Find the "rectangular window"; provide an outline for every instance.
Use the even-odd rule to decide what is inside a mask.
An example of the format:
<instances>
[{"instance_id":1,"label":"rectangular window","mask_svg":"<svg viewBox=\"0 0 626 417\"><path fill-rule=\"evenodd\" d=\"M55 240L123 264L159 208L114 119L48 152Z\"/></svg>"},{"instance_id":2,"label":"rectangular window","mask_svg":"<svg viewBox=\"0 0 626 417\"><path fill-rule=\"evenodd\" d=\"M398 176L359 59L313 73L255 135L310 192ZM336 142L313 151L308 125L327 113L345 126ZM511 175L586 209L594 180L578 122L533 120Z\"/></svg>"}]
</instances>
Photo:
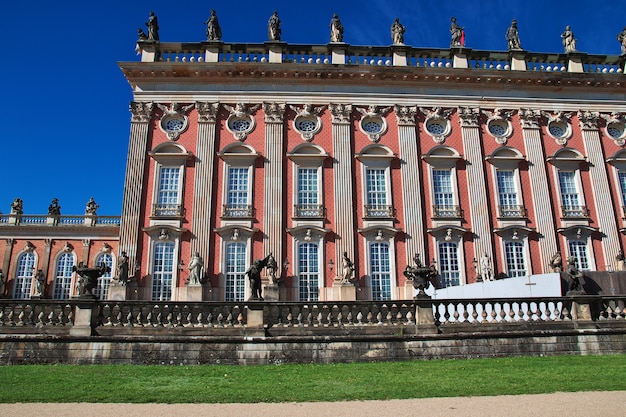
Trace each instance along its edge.
<instances>
[{"instance_id":1,"label":"rectangular window","mask_svg":"<svg viewBox=\"0 0 626 417\"><path fill-rule=\"evenodd\" d=\"M159 216L180 215L180 202L179 198L180 194L180 167L161 167L160 170L155 214Z\"/></svg>"},{"instance_id":2,"label":"rectangular window","mask_svg":"<svg viewBox=\"0 0 626 417\"><path fill-rule=\"evenodd\" d=\"M522 277L527 275L524 247L524 242L519 242L507 241L505 244L505 251L507 274L510 277Z\"/></svg>"},{"instance_id":3,"label":"rectangular window","mask_svg":"<svg viewBox=\"0 0 626 417\"><path fill-rule=\"evenodd\" d=\"M505 217L520 217L525 214L522 207L520 207L518 199L517 187L515 181L515 171L511 170L498 170L496 173L496 178L498 194L498 203L500 216Z\"/></svg>"},{"instance_id":4,"label":"rectangular window","mask_svg":"<svg viewBox=\"0 0 626 417\"><path fill-rule=\"evenodd\" d=\"M33 278L35 257L33 253L28 252L21 255L18 261L13 299L29 299L31 296L31 290Z\"/></svg>"},{"instance_id":5,"label":"rectangular window","mask_svg":"<svg viewBox=\"0 0 626 417\"><path fill-rule=\"evenodd\" d=\"M313 243L303 243L298 246L298 283L299 301L319 301L319 254L318 245Z\"/></svg>"},{"instance_id":6,"label":"rectangular window","mask_svg":"<svg viewBox=\"0 0 626 417\"><path fill-rule=\"evenodd\" d=\"M387 300L391 299L391 278L390 255L389 243L372 243L370 246L370 266L372 293L372 300Z\"/></svg>"},{"instance_id":7,"label":"rectangular window","mask_svg":"<svg viewBox=\"0 0 626 417\"><path fill-rule=\"evenodd\" d=\"M434 217L460 217L460 213L454 201L454 191L452 181L452 170L446 169L432 169L433 191Z\"/></svg>"},{"instance_id":8,"label":"rectangular window","mask_svg":"<svg viewBox=\"0 0 626 417\"><path fill-rule=\"evenodd\" d=\"M243 301L245 298L245 283L246 261L246 243L230 243L226 245L225 292L225 301Z\"/></svg>"},{"instance_id":9,"label":"rectangular window","mask_svg":"<svg viewBox=\"0 0 626 417\"><path fill-rule=\"evenodd\" d=\"M576 171L559 171L558 175L561 198L563 217L582 217L586 216L586 208L581 206L580 198L576 182Z\"/></svg>"},{"instance_id":10,"label":"rectangular window","mask_svg":"<svg viewBox=\"0 0 626 417\"><path fill-rule=\"evenodd\" d=\"M225 213L225 217L251 217L251 211L249 199L249 167L240 168L230 167L228 169L228 181L226 198Z\"/></svg>"},{"instance_id":11,"label":"rectangular window","mask_svg":"<svg viewBox=\"0 0 626 417\"><path fill-rule=\"evenodd\" d=\"M366 180L366 217L393 217L391 207L388 201L387 178L386 169L381 169L367 168L365 172Z\"/></svg>"},{"instance_id":12,"label":"rectangular window","mask_svg":"<svg viewBox=\"0 0 626 417\"><path fill-rule=\"evenodd\" d=\"M297 168L297 191L296 214L297 217L323 217L323 208L320 202L319 172L318 168Z\"/></svg>"},{"instance_id":13,"label":"rectangular window","mask_svg":"<svg viewBox=\"0 0 626 417\"><path fill-rule=\"evenodd\" d=\"M623 207L626 207L626 172L619 171L618 176L621 193L622 199L622 203Z\"/></svg>"},{"instance_id":14,"label":"rectangular window","mask_svg":"<svg viewBox=\"0 0 626 417\"><path fill-rule=\"evenodd\" d=\"M568 242L570 256L576 257L576 267L580 270L590 270L589 254L588 252L587 241L573 240Z\"/></svg>"},{"instance_id":15,"label":"rectangular window","mask_svg":"<svg viewBox=\"0 0 626 417\"><path fill-rule=\"evenodd\" d=\"M152 274L152 301L164 301L171 300L174 271L174 243L168 242L160 242L155 244L154 249L154 262Z\"/></svg>"},{"instance_id":16,"label":"rectangular window","mask_svg":"<svg viewBox=\"0 0 626 417\"><path fill-rule=\"evenodd\" d=\"M439 259L441 283L442 287L456 286L460 285L460 274L458 250L458 244L453 242L441 242L438 244L439 254Z\"/></svg>"}]
</instances>

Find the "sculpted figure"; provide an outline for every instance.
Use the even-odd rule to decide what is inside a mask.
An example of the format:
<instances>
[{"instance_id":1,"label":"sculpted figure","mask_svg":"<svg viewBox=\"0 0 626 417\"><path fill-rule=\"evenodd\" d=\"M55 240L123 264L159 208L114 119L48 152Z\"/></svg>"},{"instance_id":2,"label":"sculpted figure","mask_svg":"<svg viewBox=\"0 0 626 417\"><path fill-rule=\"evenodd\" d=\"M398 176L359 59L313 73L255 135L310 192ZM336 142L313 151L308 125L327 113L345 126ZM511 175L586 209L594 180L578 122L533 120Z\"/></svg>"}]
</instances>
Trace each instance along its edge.
<instances>
[{"instance_id":1,"label":"sculpted figure","mask_svg":"<svg viewBox=\"0 0 626 417\"><path fill-rule=\"evenodd\" d=\"M486 254L485 254L481 257L480 262L480 271L483 282L488 281L492 281L494 280L494 276L493 271L491 267L491 261L490 257Z\"/></svg>"},{"instance_id":2,"label":"sculpted figure","mask_svg":"<svg viewBox=\"0 0 626 417\"><path fill-rule=\"evenodd\" d=\"M277 11L274 11L268 22L268 36L270 41L281 41L281 30L280 26L281 22L278 16Z\"/></svg>"},{"instance_id":3,"label":"sculpted figure","mask_svg":"<svg viewBox=\"0 0 626 417\"><path fill-rule=\"evenodd\" d=\"M124 250L118 258L117 273L118 277L118 281L123 285L127 284L129 277L129 269L127 253Z\"/></svg>"},{"instance_id":4,"label":"sculpted figure","mask_svg":"<svg viewBox=\"0 0 626 417\"><path fill-rule=\"evenodd\" d=\"M396 18L394 22L392 23L391 28L391 33L392 41L394 45L403 45L404 43L404 34L406 30L405 26L404 26L400 23L399 18Z\"/></svg>"},{"instance_id":5,"label":"sculpted figure","mask_svg":"<svg viewBox=\"0 0 626 417\"><path fill-rule=\"evenodd\" d=\"M276 261L272 254L270 254L269 257L266 268L267 268L268 274L272 283L277 283L281 279L276 276L277 269L278 271L278 266Z\"/></svg>"},{"instance_id":6,"label":"sculpted figure","mask_svg":"<svg viewBox=\"0 0 626 417\"><path fill-rule=\"evenodd\" d=\"M337 14L334 14L331 20L330 25L330 42L343 42L343 36L344 30L341 22Z\"/></svg>"},{"instance_id":7,"label":"sculpted figure","mask_svg":"<svg viewBox=\"0 0 626 417\"><path fill-rule=\"evenodd\" d=\"M142 28L138 28L137 33L138 31L138 40L143 41L148 39L148 37L145 33Z\"/></svg>"},{"instance_id":8,"label":"sculpted figure","mask_svg":"<svg viewBox=\"0 0 626 417\"><path fill-rule=\"evenodd\" d=\"M508 50L522 50L517 25L517 20L513 18L511 25L507 30L505 36L508 43Z\"/></svg>"},{"instance_id":9,"label":"sculpted figure","mask_svg":"<svg viewBox=\"0 0 626 417\"><path fill-rule=\"evenodd\" d=\"M211 10L209 19L203 23L207 25L206 33L207 39L211 41L217 41L221 40L222 36L221 30L215 10Z\"/></svg>"},{"instance_id":10,"label":"sculpted figure","mask_svg":"<svg viewBox=\"0 0 626 417\"><path fill-rule=\"evenodd\" d=\"M568 24L568 26L566 26L565 31L561 34L562 42L562 43L564 47L564 51L565 53L574 52L576 51L576 40L572 31L571 32L571 28Z\"/></svg>"},{"instance_id":11,"label":"sculpted figure","mask_svg":"<svg viewBox=\"0 0 626 417\"><path fill-rule=\"evenodd\" d=\"M568 288L567 295L575 295L584 294L581 281L582 273L576 265L577 259L576 257L570 256L567 260L567 266L565 271L565 275L568 281Z\"/></svg>"},{"instance_id":12,"label":"sculpted figure","mask_svg":"<svg viewBox=\"0 0 626 417\"><path fill-rule=\"evenodd\" d=\"M196 252L190 260L188 268L190 272L188 284L191 285L200 285L202 280L204 276L204 267L203 260L199 253L200 252Z\"/></svg>"},{"instance_id":13,"label":"sculpted figure","mask_svg":"<svg viewBox=\"0 0 626 417\"><path fill-rule=\"evenodd\" d=\"M562 256L560 251L557 251L550 261L550 267L552 268L554 272L561 272L563 268L562 261Z\"/></svg>"},{"instance_id":14,"label":"sculpted figure","mask_svg":"<svg viewBox=\"0 0 626 417\"><path fill-rule=\"evenodd\" d=\"M622 271L626 270L626 258L624 255L623 251L620 250L617 255L616 258L616 268L618 271Z\"/></svg>"},{"instance_id":15,"label":"sculpted figure","mask_svg":"<svg viewBox=\"0 0 626 417\"><path fill-rule=\"evenodd\" d=\"M263 259L259 260L260 259L255 260L245 274L249 277L250 282L251 292L250 300L258 300L263 301L262 295L261 282L261 273L262 269L266 267L270 258L272 255L271 253Z\"/></svg>"},{"instance_id":16,"label":"sculpted figure","mask_svg":"<svg viewBox=\"0 0 626 417\"><path fill-rule=\"evenodd\" d=\"M353 275L355 270L354 264L348 256L347 252L343 252L342 262L341 279L341 283L350 283L354 279Z\"/></svg>"},{"instance_id":17,"label":"sculpted figure","mask_svg":"<svg viewBox=\"0 0 626 417\"><path fill-rule=\"evenodd\" d=\"M456 22L456 17L451 17L450 33L451 35L451 42L450 46L463 46L465 41L464 36L464 28L460 27Z\"/></svg>"},{"instance_id":18,"label":"sculpted figure","mask_svg":"<svg viewBox=\"0 0 626 417\"><path fill-rule=\"evenodd\" d=\"M95 201L93 197L91 197L89 201L86 203L85 214L86 215L94 215L98 214L96 212L99 207L99 206Z\"/></svg>"},{"instance_id":19,"label":"sculpted figure","mask_svg":"<svg viewBox=\"0 0 626 417\"><path fill-rule=\"evenodd\" d=\"M61 213L61 208L59 204L58 205L58 200L57 198L53 198L48 210L48 215L55 216L59 216Z\"/></svg>"},{"instance_id":20,"label":"sculpted figure","mask_svg":"<svg viewBox=\"0 0 626 417\"><path fill-rule=\"evenodd\" d=\"M42 296L45 291L45 283L46 279L42 269L39 269L36 274L35 277L36 278L35 285L35 291L34 295L37 296Z\"/></svg>"},{"instance_id":21,"label":"sculpted figure","mask_svg":"<svg viewBox=\"0 0 626 417\"><path fill-rule=\"evenodd\" d=\"M10 214L18 215L22 215L23 213L23 204L22 199L18 198L15 198L13 202L11 204L11 209Z\"/></svg>"},{"instance_id":22,"label":"sculpted figure","mask_svg":"<svg viewBox=\"0 0 626 417\"><path fill-rule=\"evenodd\" d=\"M626 53L626 27L624 27L624 29L617 35L617 39L620 43L621 47L621 55L625 55Z\"/></svg>"},{"instance_id":23,"label":"sculpted figure","mask_svg":"<svg viewBox=\"0 0 626 417\"><path fill-rule=\"evenodd\" d=\"M148 21L144 24L147 26L148 30L148 40L152 40L159 41L159 32L158 19L154 12L152 11L151 10L150 15Z\"/></svg>"}]
</instances>

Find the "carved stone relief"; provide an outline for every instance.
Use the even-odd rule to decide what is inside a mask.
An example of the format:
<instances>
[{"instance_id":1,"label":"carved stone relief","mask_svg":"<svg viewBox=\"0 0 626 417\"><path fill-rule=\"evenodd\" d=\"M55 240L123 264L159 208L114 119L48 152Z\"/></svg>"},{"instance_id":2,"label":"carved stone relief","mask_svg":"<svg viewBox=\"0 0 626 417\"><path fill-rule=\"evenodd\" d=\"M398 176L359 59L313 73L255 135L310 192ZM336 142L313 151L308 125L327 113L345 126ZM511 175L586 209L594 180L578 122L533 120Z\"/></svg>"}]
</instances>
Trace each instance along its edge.
<instances>
[{"instance_id":1,"label":"carved stone relief","mask_svg":"<svg viewBox=\"0 0 626 417\"><path fill-rule=\"evenodd\" d=\"M446 138L451 132L451 125L449 119L450 115L454 112L454 109L444 109L440 107L435 107L433 108L420 108L420 111L425 115L424 128L427 134L431 136L436 143L440 144L444 143Z\"/></svg>"}]
</instances>

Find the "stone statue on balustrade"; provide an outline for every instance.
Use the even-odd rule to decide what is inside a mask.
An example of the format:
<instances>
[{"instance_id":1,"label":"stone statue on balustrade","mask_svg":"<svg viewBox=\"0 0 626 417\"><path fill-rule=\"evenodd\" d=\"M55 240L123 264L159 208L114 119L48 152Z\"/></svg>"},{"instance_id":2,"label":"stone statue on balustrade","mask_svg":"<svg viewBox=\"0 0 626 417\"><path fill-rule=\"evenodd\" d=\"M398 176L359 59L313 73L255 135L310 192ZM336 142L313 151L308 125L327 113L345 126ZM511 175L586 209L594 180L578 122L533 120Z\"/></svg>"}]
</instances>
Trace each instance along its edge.
<instances>
[{"instance_id":1,"label":"stone statue on balustrade","mask_svg":"<svg viewBox=\"0 0 626 417\"><path fill-rule=\"evenodd\" d=\"M343 42L344 29L340 20L337 14L334 14L331 20L330 25L330 43L339 43Z\"/></svg>"},{"instance_id":2,"label":"stone statue on balustrade","mask_svg":"<svg viewBox=\"0 0 626 417\"><path fill-rule=\"evenodd\" d=\"M418 292L415 299L424 298L432 298L424 292L429 288L431 284L436 285L438 273L434 263L428 266L423 266L419 254L415 254L413 260L415 265L407 265L403 273L405 277L413 283L413 286Z\"/></svg>"},{"instance_id":3,"label":"stone statue on balustrade","mask_svg":"<svg viewBox=\"0 0 626 417\"><path fill-rule=\"evenodd\" d=\"M480 275L483 282L490 281L494 281L494 275L493 270L491 265L491 261L490 257L485 253L480 260Z\"/></svg>"},{"instance_id":4,"label":"stone statue on balustrade","mask_svg":"<svg viewBox=\"0 0 626 417\"><path fill-rule=\"evenodd\" d=\"M122 285L126 285L129 279L129 260L126 252L123 250L118 258L117 269L117 281Z\"/></svg>"},{"instance_id":5,"label":"stone statue on balustrade","mask_svg":"<svg viewBox=\"0 0 626 417\"><path fill-rule=\"evenodd\" d=\"M272 15L268 21L268 37L270 41L281 41L281 27L280 29L281 22L278 16L278 12L274 11Z\"/></svg>"},{"instance_id":6,"label":"stone statue on balustrade","mask_svg":"<svg viewBox=\"0 0 626 417\"><path fill-rule=\"evenodd\" d=\"M190 260L188 268L190 272L189 276L188 285L196 285L194 286L200 285L204 278L204 265L203 260L199 253L200 252L196 252Z\"/></svg>"},{"instance_id":7,"label":"stone statue on balustrade","mask_svg":"<svg viewBox=\"0 0 626 417\"><path fill-rule=\"evenodd\" d=\"M83 262L80 262L78 266L73 266L72 271L77 273L79 277L77 281L76 292L76 296L87 298L93 298L97 297L93 293L94 288L96 288L98 284L98 278L111 271L109 267L102 263L97 268L89 268L85 266Z\"/></svg>"},{"instance_id":8,"label":"stone statue on balustrade","mask_svg":"<svg viewBox=\"0 0 626 417\"><path fill-rule=\"evenodd\" d=\"M453 47L464 46L465 42L465 37L464 28L459 26L456 21L456 17L451 17L451 23L450 27L451 41L450 46Z\"/></svg>"},{"instance_id":9,"label":"stone statue on balustrade","mask_svg":"<svg viewBox=\"0 0 626 417\"><path fill-rule=\"evenodd\" d=\"M624 29L617 35L617 39L620 43L621 49L621 55L626 55L626 27L624 27Z\"/></svg>"},{"instance_id":10,"label":"stone statue on balustrade","mask_svg":"<svg viewBox=\"0 0 626 417\"><path fill-rule=\"evenodd\" d=\"M15 198L13 202L11 203L11 207L10 214L15 215L22 215L23 213L23 203L22 199L19 198Z\"/></svg>"},{"instance_id":11,"label":"stone statue on balustrade","mask_svg":"<svg viewBox=\"0 0 626 417\"><path fill-rule=\"evenodd\" d=\"M392 23L391 28L391 36L393 45L404 45L404 34L406 30L406 27L400 23L399 18L396 18L394 22Z\"/></svg>"},{"instance_id":12,"label":"stone statue on balustrade","mask_svg":"<svg viewBox=\"0 0 626 417\"><path fill-rule=\"evenodd\" d=\"M249 299L251 301L263 301L262 295L261 280L261 273L262 269L266 267L270 258L272 255L271 253L263 259L259 259L255 260L248 270L246 271L245 275L247 275L250 281L251 295Z\"/></svg>"},{"instance_id":13,"label":"stone statue on balustrade","mask_svg":"<svg viewBox=\"0 0 626 417\"><path fill-rule=\"evenodd\" d=\"M560 272L563 270L562 257L561 252L557 251L553 256L550 261L550 267L552 268L553 272Z\"/></svg>"},{"instance_id":14,"label":"stone statue on balustrade","mask_svg":"<svg viewBox=\"0 0 626 417\"><path fill-rule=\"evenodd\" d=\"M584 295L585 293L584 289L583 289L581 280L583 275L582 273L576 265L577 261L577 257L570 256L567 260L567 265L563 274L562 274L567 282L568 288L566 295Z\"/></svg>"},{"instance_id":15,"label":"stone statue on balustrade","mask_svg":"<svg viewBox=\"0 0 626 417\"><path fill-rule=\"evenodd\" d=\"M142 28L138 28L137 32L138 34L138 39L139 41L143 41L148 40L148 36L145 33Z\"/></svg>"},{"instance_id":16,"label":"stone statue on balustrade","mask_svg":"<svg viewBox=\"0 0 626 417\"><path fill-rule=\"evenodd\" d=\"M89 201L86 203L85 214L86 215L90 215L94 216L97 214L97 210L99 206L95 201L93 197L91 197Z\"/></svg>"},{"instance_id":17,"label":"stone statue on balustrade","mask_svg":"<svg viewBox=\"0 0 626 417\"><path fill-rule=\"evenodd\" d=\"M575 52L576 50L576 40L570 26L568 26L570 25L566 26L565 31L561 34L562 42L562 43L564 47L564 52L566 53Z\"/></svg>"},{"instance_id":18,"label":"stone statue on balustrade","mask_svg":"<svg viewBox=\"0 0 626 417\"><path fill-rule=\"evenodd\" d=\"M158 19L154 12L152 11L151 10L150 15L148 21L144 24L147 26L148 30L148 34L147 39L150 40L159 41L159 32Z\"/></svg>"},{"instance_id":19,"label":"stone statue on balustrade","mask_svg":"<svg viewBox=\"0 0 626 417\"><path fill-rule=\"evenodd\" d=\"M268 276L270 277L270 281L272 284L276 284L280 282L281 277L277 277L278 266L276 260L272 254L270 254L269 257L266 268L267 270Z\"/></svg>"},{"instance_id":20,"label":"stone statue on balustrade","mask_svg":"<svg viewBox=\"0 0 626 417\"><path fill-rule=\"evenodd\" d=\"M53 198L53 199L48 209L48 215L51 216L60 216L61 214L61 206L60 206L57 198Z\"/></svg>"},{"instance_id":21,"label":"stone statue on balustrade","mask_svg":"<svg viewBox=\"0 0 626 417\"><path fill-rule=\"evenodd\" d=\"M35 275L35 291L33 295L35 296L42 297L45 292L46 280L45 274L43 273L42 269L39 269Z\"/></svg>"},{"instance_id":22,"label":"stone statue on balustrade","mask_svg":"<svg viewBox=\"0 0 626 417\"><path fill-rule=\"evenodd\" d=\"M626 258L622 250L620 250L616 256L616 270L618 271L622 271L626 270Z\"/></svg>"},{"instance_id":23,"label":"stone statue on balustrade","mask_svg":"<svg viewBox=\"0 0 626 417\"><path fill-rule=\"evenodd\" d=\"M354 275L355 269L354 264L348 256L347 252L344 251L341 263L341 269L340 284L347 284L354 283L356 280Z\"/></svg>"},{"instance_id":24,"label":"stone statue on balustrade","mask_svg":"<svg viewBox=\"0 0 626 417\"><path fill-rule=\"evenodd\" d=\"M517 20L513 19L511 24L509 28L507 29L505 37L508 43L508 51L515 50L522 50L521 43L517 26Z\"/></svg>"},{"instance_id":25,"label":"stone statue on balustrade","mask_svg":"<svg viewBox=\"0 0 626 417\"><path fill-rule=\"evenodd\" d=\"M220 41L222 37L222 33L215 10L211 10L209 19L203 23L207 25L206 34L207 40L212 41Z\"/></svg>"}]
</instances>

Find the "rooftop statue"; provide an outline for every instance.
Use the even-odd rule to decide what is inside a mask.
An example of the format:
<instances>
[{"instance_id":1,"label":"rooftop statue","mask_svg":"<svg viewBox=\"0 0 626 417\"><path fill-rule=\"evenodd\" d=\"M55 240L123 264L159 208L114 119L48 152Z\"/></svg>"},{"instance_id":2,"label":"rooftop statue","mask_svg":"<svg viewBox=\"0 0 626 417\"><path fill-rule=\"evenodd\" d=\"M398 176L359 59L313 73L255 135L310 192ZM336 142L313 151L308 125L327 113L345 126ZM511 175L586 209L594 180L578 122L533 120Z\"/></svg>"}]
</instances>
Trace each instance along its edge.
<instances>
[{"instance_id":1,"label":"rooftop statue","mask_svg":"<svg viewBox=\"0 0 626 417\"><path fill-rule=\"evenodd\" d=\"M143 41L147 40L148 38L148 37L145 33L142 28L138 28L137 33L138 31L138 40Z\"/></svg>"},{"instance_id":2,"label":"rooftop statue","mask_svg":"<svg viewBox=\"0 0 626 417\"><path fill-rule=\"evenodd\" d=\"M272 15L268 21L268 37L270 41L281 41L281 30L280 26L281 22L278 16L277 11L274 11Z\"/></svg>"},{"instance_id":3,"label":"rooftop statue","mask_svg":"<svg viewBox=\"0 0 626 417\"><path fill-rule=\"evenodd\" d=\"M565 31L561 34L562 42L562 43L564 47L564 52L566 53L575 52L576 50L576 40L570 26L568 26L570 25L566 26Z\"/></svg>"},{"instance_id":4,"label":"rooftop statue","mask_svg":"<svg viewBox=\"0 0 626 417\"><path fill-rule=\"evenodd\" d=\"M86 215L94 215L98 214L96 212L99 207L99 206L95 201L93 197L91 197L89 201L86 203L85 214Z\"/></svg>"},{"instance_id":5,"label":"rooftop statue","mask_svg":"<svg viewBox=\"0 0 626 417\"><path fill-rule=\"evenodd\" d=\"M399 18L396 18L394 22L392 23L391 28L391 34L393 45L403 45L404 43L404 34L407 28L400 23Z\"/></svg>"},{"instance_id":6,"label":"rooftop statue","mask_svg":"<svg viewBox=\"0 0 626 417\"><path fill-rule=\"evenodd\" d=\"M456 22L456 18L451 16L451 23L450 28L451 40L450 47L459 46L464 46L465 42L465 37L464 28L459 26Z\"/></svg>"},{"instance_id":7,"label":"rooftop statue","mask_svg":"<svg viewBox=\"0 0 626 417\"><path fill-rule=\"evenodd\" d=\"M620 43L621 47L621 55L626 55L626 27L624 27L624 29L618 34L617 39Z\"/></svg>"},{"instance_id":8,"label":"rooftop statue","mask_svg":"<svg viewBox=\"0 0 626 417\"><path fill-rule=\"evenodd\" d=\"M508 50L522 50L521 44L518 31L517 24L517 20L513 18L511 25L507 30L505 36L508 43Z\"/></svg>"},{"instance_id":9,"label":"rooftop statue","mask_svg":"<svg viewBox=\"0 0 626 417\"><path fill-rule=\"evenodd\" d=\"M18 215L22 215L23 213L23 203L22 199L18 198L15 198L13 202L11 204L11 209L10 214Z\"/></svg>"},{"instance_id":10,"label":"rooftop statue","mask_svg":"<svg viewBox=\"0 0 626 417\"><path fill-rule=\"evenodd\" d=\"M61 207L58 203L58 199L57 198L53 198L48 210L48 215L54 216L58 216L61 215Z\"/></svg>"},{"instance_id":11,"label":"rooftop statue","mask_svg":"<svg viewBox=\"0 0 626 417\"><path fill-rule=\"evenodd\" d=\"M337 14L334 14L331 20L330 25L330 43L339 43L343 42L343 38L344 30L341 22Z\"/></svg>"},{"instance_id":12,"label":"rooftop statue","mask_svg":"<svg viewBox=\"0 0 626 417\"><path fill-rule=\"evenodd\" d=\"M159 33L158 35L159 28L158 23L158 19L154 12L152 11L151 10L150 15L148 20L145 24L148 28L148 35L147 39L152 40L159 41Z\"/></svg>"},{"instance_id":13,"label":"rooftop statue","mask_svg":"<svg viewBox=\"0 0 626 417\"><path fill-rule=\"evenodd\" d=\"M212 41L217 41L221 40L222 36L221 28L219 24L217 16L215 10L211 10L209 19L203 23L207 25L206 34L207 40Z\"/></svg>"}]
</instances>

